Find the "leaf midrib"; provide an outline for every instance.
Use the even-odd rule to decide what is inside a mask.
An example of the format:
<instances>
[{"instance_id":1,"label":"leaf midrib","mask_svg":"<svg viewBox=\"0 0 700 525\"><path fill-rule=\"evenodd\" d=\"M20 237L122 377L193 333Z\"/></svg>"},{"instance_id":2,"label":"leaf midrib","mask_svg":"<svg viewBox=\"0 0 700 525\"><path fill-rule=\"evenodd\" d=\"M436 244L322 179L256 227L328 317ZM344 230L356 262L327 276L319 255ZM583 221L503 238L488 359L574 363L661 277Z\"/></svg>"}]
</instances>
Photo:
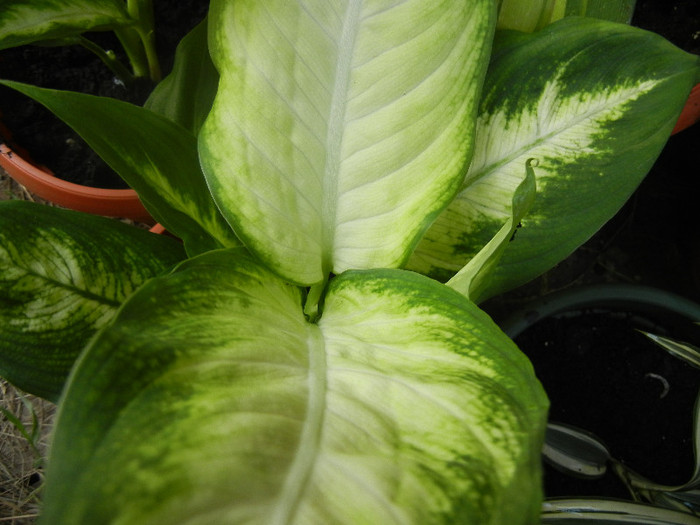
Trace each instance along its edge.
<instances>
[{"instance_id":1,"label":"leaf midrib","mask_svg":"<svg viewBox=\"0 0 700 525\"><path fill-rule=\"evenodd\" d=\"M657 82L653 80L649 80L634 86L632 90L636 96L632 99L629 92L630 88L619 90L617 96L603 99L600 103L593 105L584 113L580 114L547 132L543 134L539 134L532 140L526 142L519 148L513 150L488 164L484 164L477 170L472 173L468 173L461 191L465 191L470 186L485 177L497 171L545 144L549 143L556 137L590 119L602 115L608 114L612 110L623 107L624 103L634 100L650 91ZM490 121L497 112L493 112L484 123L479 123L479 126L489 127ZM477 138L479 134L477 130Z\"/></svg>"},{"instance_id":2,"label":"leaf midrib","mask_svg":"<svg viewBox=\"0 0 700 525\"><path fill-rule=\"evenodd\" d=\"M28 268L24 268L24 275L34 277L43 280L54 288L64 290L69 293L97 303L106 305L115 308L119 307L122 303L121 301L113 300L86 289L78 287L76 284L62 281L58 278L43 274Z\"/></svg>"},{"instance_id":3,"label":"leaf midrib","mask_svg":"<svg viewBox=\"0 0 700 525\"><path fill-rule=\"evenodd\" d=\"M325 342L321 329L315 324L307 323L308 333L307 342L309 361L307 387L308 385L307 406L299 439L299 445L280 492L268 523L272 525L288 525L294 522L298 508L305 495L315 465L318 457L326 408L327 375L327 367Z\"/></svg>"},{"instance_id":4,"label":"leaf midrib","mask_svg":"<svg viewBox=\"0 0 700 525\"><path fill-rule=\"evenodd\" d=\"M335 73L332 85L332 93L328 116L328 125L326 133L326 155L322 180L323 186L322 222L323 226L323 244L325 248L322 262L324 275L328 275L333 270L333 250L337 220L338 186L339 171L347 102L354 51L362 4L362 0L353 0L349 4L343 18L341 34L337 44L337 55Z\"/></svg>"}]
</instances>

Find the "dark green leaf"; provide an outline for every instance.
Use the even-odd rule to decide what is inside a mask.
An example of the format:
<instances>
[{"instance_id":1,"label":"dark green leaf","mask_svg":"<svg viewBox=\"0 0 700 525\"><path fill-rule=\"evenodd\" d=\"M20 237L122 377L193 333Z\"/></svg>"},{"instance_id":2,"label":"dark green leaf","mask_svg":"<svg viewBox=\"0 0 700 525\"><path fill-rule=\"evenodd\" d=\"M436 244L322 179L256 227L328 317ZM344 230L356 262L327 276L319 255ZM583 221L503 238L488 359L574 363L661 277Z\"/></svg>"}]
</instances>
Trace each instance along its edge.
<instances>
[{"instance_id":1,"label":"dark green leaf","mask_svg":"<svg viewBox=\"0 0 700 525\"><path fill-rule=\"evenodd\" d=\"M147 280L161 273L185 257L181 244L174 240L126 225L117 221L21 201L2 201L0 205L0 375L24 390L53 401L57 400L69 371L82 348L92 335L109 321L123 301Z\"/></svg>"}]
</instances>

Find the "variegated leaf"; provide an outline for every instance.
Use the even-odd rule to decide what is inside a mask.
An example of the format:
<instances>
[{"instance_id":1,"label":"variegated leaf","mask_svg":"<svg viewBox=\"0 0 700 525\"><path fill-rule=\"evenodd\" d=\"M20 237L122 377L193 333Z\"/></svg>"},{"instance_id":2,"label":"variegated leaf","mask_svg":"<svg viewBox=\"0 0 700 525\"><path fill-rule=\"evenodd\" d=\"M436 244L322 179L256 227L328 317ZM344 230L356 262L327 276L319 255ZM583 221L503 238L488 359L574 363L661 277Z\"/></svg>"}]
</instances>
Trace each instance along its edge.
<instances>
[{"instance_id":1,"label":"variegated leaf","mask_svg":"<svg viewBox=\"0 0 700 525\"><path fill-rule=\"evenodd\" d=\"M487 243L510 215L512 195L522 179L522 168L528 158L537 158L537 198L513 242L509 246L490 280L484 298L509 289L536 277L562 260L614 215L644 177L664 145L698 73L698 58L679 50L658 35L620 24L574 17L564 19L535 34L501 33L492 59L479 112L474 158L460 194L428 230L407 267L446 281Z\"/></svg>"},{"instance_id":2,"label":"variegated leaf","mask_svg":"<svg viewBox=\"0 0 700 525\"><path fill-rule=\"evenodd\" d=\"M350 271L331 280L320 321L311 324L302 313L302 291L275 277L241 250L213 251L185 262L173 274L152 280L127 302L112 323L94 340L73 376L59 414L45 490L44 524L267 524L533 524L538 523L541 495L539 455L548 403L527 359L485 314L459 294L430 279L402 270Z\"/></svg>"},{"instance_id":3,"label":"variegated leaf","mask_svg":"<svg viewBox=\"0 0 700 525\"><path fill-rule=\"evenodd\" d=\"M289 281L307 285L323 281L330 272L339 273L350 268L397 267L405 263L420 235L459 189L472 150L475 109L490 48L496 5L488 0L428 2L423 0L363 2L359 0L328 2L276 0L265 2L246 0L233 2L213 0L210 13L210 51L222 78L214 105L200 136L201 156L208 182L220 208L248 248Z\"/></svg>"},{"instance_id":4,"label":"variegated leaf","mask_svg":"<svg viewBox=\"0 0 700 525\"><path fill-rule=\"evenodd\" d=\"M0 206L0 375L26 391L56 401L71 367L83 347L94 333L111 319L122 302L147 280L165 271L185 257L181 244L172 239L150 233L116 221L22 201L1 201Z\"/></svg>"}]
</instances>

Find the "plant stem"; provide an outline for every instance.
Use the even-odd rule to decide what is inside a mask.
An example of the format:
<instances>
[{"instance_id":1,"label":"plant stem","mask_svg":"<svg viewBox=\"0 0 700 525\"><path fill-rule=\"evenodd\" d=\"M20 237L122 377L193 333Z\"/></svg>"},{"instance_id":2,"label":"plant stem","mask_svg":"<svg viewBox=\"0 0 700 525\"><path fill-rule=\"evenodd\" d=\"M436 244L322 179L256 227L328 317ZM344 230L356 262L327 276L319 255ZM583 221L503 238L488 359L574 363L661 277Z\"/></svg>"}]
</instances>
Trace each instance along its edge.
<instances>
[{"instance_id":1,"label":"plant stem","mask_svg":"<svg viewBox=\"0 0 700 525\"><path fill-rule=\"evenodd\" d=\"M319 303L328 281L326 278L325 280L316 284L311 286L308 292L304 307L304 313L309 321L310 322L315 322L319 315Z\"/></svg>"},{"instance_id":2,"label":"plant stem","mask_svg":"<svg viewBox=\"0 0 700 525\"><path fill-rule=\"evenodd\" d=\"M158 58L155 47L154 33L152 29L145 33L140 31L139 33L144 47L149 70L149 76L154 83L158 83L161 79L162 75Z\"/></svg>"},{"instance_id":3,"label":"plant stem","mask_svg":"<svg viewBox=\"0 0 700 525\"><path fill-rule=\"evenodd\" d=\"M149 70L146 55L138 32L133 26L116 28L114 31L126 53L132 68L134 77L149 77Z\"/></svg>"},{"instance_id":4,"label":"plant stem","mask_svg":"<svg viewBox=\"0 0 700 525\"><path fill-rule=\"evenodd\" d=\"M134 77L122 63L117 59L113 52L105 50L90 40L82 36L78 36L76 42L78 44L98 56L125 85L129 85L133 83Z\"/></svg>"},{"instance_id":5,"label":"plant stem","mask_svg":"<svg viewBox=\"0 0 700 525\"><path fill-rule=\"evenodd\" d=\"M162 77L160 66L155 47L154 17L152 0L127 0L127 11L130 17L136 22L135 31L139 44L139 54L142 61L139 65L142 69L142 76L148 75L151 80L155 83L159 82Z\"/></svg>"}]
</instances>

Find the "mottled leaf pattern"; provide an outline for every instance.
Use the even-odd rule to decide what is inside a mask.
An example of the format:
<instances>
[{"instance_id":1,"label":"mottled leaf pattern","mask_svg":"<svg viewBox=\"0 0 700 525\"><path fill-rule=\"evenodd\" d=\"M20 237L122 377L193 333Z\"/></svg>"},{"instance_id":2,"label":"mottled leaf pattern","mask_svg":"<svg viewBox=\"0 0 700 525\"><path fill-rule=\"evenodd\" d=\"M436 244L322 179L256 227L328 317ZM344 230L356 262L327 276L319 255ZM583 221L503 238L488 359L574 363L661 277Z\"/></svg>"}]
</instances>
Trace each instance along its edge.
<instances>
[{"instance_id":1,"label":"mottled leaf pattern","mask_svg":"<svg viewBox=\"0 0 700 525\"><path fill-rule=\"evenodd\" d=\"M211 524L409 523L512 524L537 523L541 498L539 453L548 403L527 359L485 314L459 294L430 279L402 270L350 271L332 280L319 323L309 323L302 313L302 291L283 282L240 250L211 252L185 262L170 275L152 280L127 302L112 323L91 344L72 379L59 416L46 488L44 524L194 523Z\"/></svg>"},{"instance_id":2,"label":"mottled leaf pattern","mask_svg":"<svg viewBox=\"0 0 700 525\"><path fill-rule=\"evenodd\" d=\"M486 81L479 113L474 157L461 192L429 229L407 267L447 280L490 240L510 215L511 196L522 179L522 170L528 158L537 158L537 199L489 282L485 298L528 281L562 260L615 214L643 178L664 146L698 72L698 58L683 52L655 34L620 24L574 17L564 19L533 35L500 33Z\"/></svg>"},{"instance_id":3,"label":"mottled leaf pattern","mask_svg":"<svg viewBox=\"0 0 700 525\"><path fill-rule=\"evenodd\" d=\"M338 2L241 0L235 2L213 1L210 13L210 52L222 78L214 105L199 137L204 172L220 209L249 249L288 280L307 286L324 280L330 274L354 268L395 267L404 264L419 236L459 188L472 148L475 110L495 23L494 2L481 0L467 2L377 1L342 0Z\"/></svg>"},{"instance_id":4,"label":"mottled leaf pattern","mask_svg":"<svg viewBox=\"0 0 700 525\"><path fill-rule=\"evenodd\" d=\"M69 371L80 351L94 333L111 319L122 302L147 280L165 271L185 257L181 244L174 240L131 227L116 221L21 201L1 201L0 206L0 374L24 390L54 401L58 398Z\"/></svg>"}]
</instances>

